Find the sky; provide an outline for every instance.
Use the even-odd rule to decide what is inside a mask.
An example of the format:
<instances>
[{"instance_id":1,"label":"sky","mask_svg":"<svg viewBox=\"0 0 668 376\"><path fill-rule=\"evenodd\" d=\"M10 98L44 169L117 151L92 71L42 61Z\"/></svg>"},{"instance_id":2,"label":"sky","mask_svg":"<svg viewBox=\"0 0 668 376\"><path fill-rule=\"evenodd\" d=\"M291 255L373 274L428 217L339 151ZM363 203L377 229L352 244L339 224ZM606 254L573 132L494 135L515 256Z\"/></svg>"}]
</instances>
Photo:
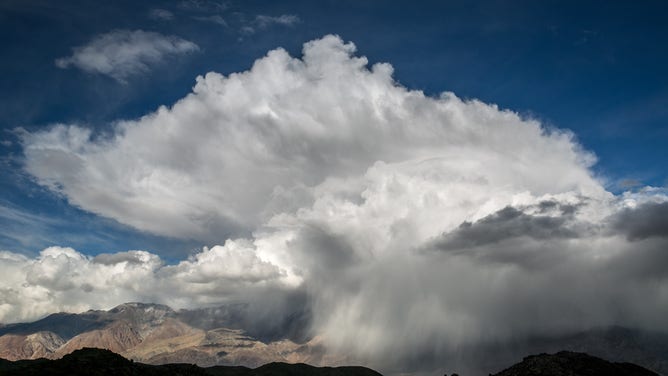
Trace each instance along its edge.
<instances>
[{"instance_id":1,"label":"sky","mask_svg":"<svg viewBox=\"0 0 668 376\"><path fill-rule=\"evenodd\" d=\"M163 2L7 1L0 2L0 172L0 323L32 320L53 312L108 308L127 301L150 301L184 308L250 300L267 311L289 315L296 294L310 315L310 333L323 336L331 351L350 351L369 364L392 364L400 369L462 346L617 325L665 331L668 306L668 176L666 172L668 133L668 31L665 2L440 1L411 3L363 1L284 2L182 1Z\"/></svg>"}]
</instances>

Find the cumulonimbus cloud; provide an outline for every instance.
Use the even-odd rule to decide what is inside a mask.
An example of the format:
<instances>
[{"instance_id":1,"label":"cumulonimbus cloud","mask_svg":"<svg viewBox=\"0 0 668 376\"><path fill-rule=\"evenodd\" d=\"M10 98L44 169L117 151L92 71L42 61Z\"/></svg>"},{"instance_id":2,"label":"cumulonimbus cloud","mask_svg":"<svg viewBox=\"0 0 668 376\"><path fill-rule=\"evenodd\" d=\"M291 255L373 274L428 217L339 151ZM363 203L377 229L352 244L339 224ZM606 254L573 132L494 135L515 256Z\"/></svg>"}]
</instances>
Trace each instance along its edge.
<instances>
[{"instance_id":1,"label":"cumulonimbus cloud","mask_svg":"<svg viewBox=\"0 0 668 376\"><path fill-rule=\"evenodd\" d=\"M56 125L49 130L25 136L26 169L43 184L65 195L76 206L156 234L200 239L230 229L252 231L275 215L312 205L317 191L336 184L348 185L354 195L367 194L355 188L385 189L372 184L394 174L395 185L413 184L416 195L439 189L432 199L450 210L438 226L442 232L446 220L451 227L465 220L479 218L518 200L520 194L533 195L568 192L597 197L607 194L587 169L594 157L580 148L569 132L543 129L537 121L521 119L517 114L477 101L464 101L449 92L435 99L397 85L392 78L392 66L379 63L368 69L366 57L354 57L355 46L332 36L305 44L303 59L292 58L282 48L270 52L248 71L226 77L213 72L198 78L192 93L169 108L165 107L140 119L116 122L114 135L106 138L93 137L91 129L73 125ZM459 213L462 193L471 201L468 209Z\"/></svg>"},{"instance_id":2,"label":"cumulonimbus cloud","mask_svg":"<svg viewBox=\"0 0 668 376\"><path fill-rule=\"evenodd\" d=\"M84 126L62 124L23 137L26 169L41 184L61 194L76 206L152 233L225 244L214 259L205 261L210 251L173 267L149 267L149 275L185 282L238 280L239 289L183 290L179 298L191 305L187 293L203 294L210 301L249 291L248 286L269 281L308 293L313 334L323 334L329 348L383 364L433 356L463 345L618 325L668 330L664 318L668 311L666 261L665 190L650 188L618 196L606 191L589 169L596 159L567 131L543 128L539 122L476 100L463 100L449 92L433 98L396 84L389 64L368 65L367 58L355 56L355 46L332 35L304 44L303 56L296 59L281 49L271 51L246 72L198 77L193 92L170 107L163 107L141 118L116 122L112 136L100 137ZM83 261L106 267L121 262L133 269L143 264L132 253ZM39 262L7 253L5 266ZM9 290L18 305L32 295L15 287ZM8 267L18 281L29 278L22 270ZM71 301L86 301L84 294ZM225 242L226 237L245 239ZM241 246L244 256L234 253Z\"/></svg>"},{"instance_id":3,"label":"cumulonimbus cloud","mask_svg":"<svg viewBox=\"0 0 668 376\"><path fill-rule=\"evenodd\" d=\"M166 36L156 32L137 30L116 30L96 36L87 44L73 48L73 55L56 59L55 65L63 69L73 66L88 72L106 75L111 77L120 82L126 82L129 77L149 70L151 66L159 63L168 56L195 52L199 49L196 44L176 36ZM155 10L150 14L163 19L168 19L169 12L162 10Z\"/></svg>"}]
</instances>

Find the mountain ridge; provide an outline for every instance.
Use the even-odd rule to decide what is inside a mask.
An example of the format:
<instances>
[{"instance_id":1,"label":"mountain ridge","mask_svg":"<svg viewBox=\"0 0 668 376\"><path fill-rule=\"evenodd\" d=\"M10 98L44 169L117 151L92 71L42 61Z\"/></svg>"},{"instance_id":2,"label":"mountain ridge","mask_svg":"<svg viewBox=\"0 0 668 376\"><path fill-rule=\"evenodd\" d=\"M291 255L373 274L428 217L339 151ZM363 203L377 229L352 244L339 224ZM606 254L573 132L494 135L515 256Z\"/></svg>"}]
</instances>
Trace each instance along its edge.
<instances>
[{"instance_id":1,"label":"mountain ridge","mask_svg":"<svg viewBox=\"0 0 668 376\"><path fill-rule=\"evenodd\" d=\"M246 330L252 323L243 317L248 305L242 304L186 310L176 310L161 304L131 302L122 304L108 310L90 310L79 314L67 313L54 313L34 322L0 325L0 358L15 360L44 358L57 359L80 348L93 347L110 349L129 359L148 364L189 363L205 367L219 365L257 367L270 362L307 363L319 366L332 366L362 362L352 354L341 355L325 347L325 339L318 336L296 341L273 332L260 339ZM613 361L629 361L668 375L668 333L647 332L621 327L591 329L585 332L511 342L503 342L459 348L456 354L435 354L433 358L425 358L421 363L424 369L437 369L443 362L467 374L486 375L489 370L502 369L518 361L526 354L552 353L564 350L586 353ZM378 369L402 371L393 365L382 362L365 363ZM405 371L417 370L414 364L408 364Z\"/></svg>"},{"instance_id":2,"label":"mountain ridge","mask_svg":"<svg viewBox=\"0 0 668 376\"><path fill-rule=\"evenodd\" d=\"M334 367L316 367L301 363L291 364L280 362L268 363L254 369L240 366L216 366L204 368L191 364L176 364L152 365L135 362L127 359L109 350L94 348L83 348L66 355L59 359L53 360L43 358L32 360L9 361L4 359L0 359L0 374L20 374L26 376L40 375L97 376L123 376L127 375L140 376L161 376L165 375L184 376L263 376L273 375L298 376L304 375L327 376L382 376L377 372L365 367L356 366Z\"/></svg>"},{"instance_id":3,"label":"mountain ridge","mask_svg":"<svg viewBox=\"0 0 668 376\"><path fill-rule=\"evenodd\" d=\"M300 343L285 339L265 342L247 334L245 330L214 326L227 324L232 327L240 327L232 318L242 316L243 304L231 307L220 307L209 311L197 310L200 316L207 314L218 315L207 320L194 320L192 312L186 310L176 311L166 305L147 303L132 302L119 305L109 310L90 310L81 314L57 313L31 323L8 324L0 327L0 357L12 360L44 358L57 359L78 349L88 347L109 349L130 359L152 364L187 362L203 366L224 365L243 365L253 367L274 361L322 363L324 353L317 339Z\"/></svg>"},{"instance_id":4,"label":"mountain ridge","mask_svg":"<svg viewBox=\"0 0 668 376\"><path fill-rule=\"evenodd\" d=\"M526 357L520 362L492 376L532 376L536 375L549 376L659 376L659 374L632 363L624 362L610 362L603 359L582 353L567 351L561 351L554 354L545 354L531 355Z\"/></svg>"},{"instance_id":5,"label":"mountain ridge","mask_svg":"<svg viewBox=\"0 0 668 376\"><path fill-rule=\"evenodd\" d=\"M34 360L10 361L0 358L0 374L20 374L25 376L42 375L61 375L76 376L80 375L103 376L122 376L126 375L139 376L169 375L176 376L305 376L381 376L381 374L369 368L357 366L331 367L316 367L301 363L290 364L282 362L271 362L255 368L239 366L215 366L203 368L192 364L176 363L160 365L150 365L129 360L109 350L93 348L79 349L56 360L51 360L42 358ZM490 376L660 376L657 373L631 363L610 362L584 353L563 351L553 354L540 354L527 356L520 362Z\"/></svg>"}]
</instances>

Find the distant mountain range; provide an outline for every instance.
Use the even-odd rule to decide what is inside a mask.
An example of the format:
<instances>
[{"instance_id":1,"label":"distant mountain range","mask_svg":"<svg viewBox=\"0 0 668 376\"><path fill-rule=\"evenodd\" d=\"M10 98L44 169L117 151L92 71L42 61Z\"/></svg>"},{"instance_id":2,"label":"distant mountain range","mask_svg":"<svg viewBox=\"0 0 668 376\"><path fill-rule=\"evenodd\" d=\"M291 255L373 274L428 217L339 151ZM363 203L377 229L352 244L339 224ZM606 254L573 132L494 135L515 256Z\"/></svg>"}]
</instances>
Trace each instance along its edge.
<instances>
[{"instance_id":1,"label":"distant mountain range","mask_svg":"<svg viewBox=\"0 0 668 376\"><path fill-rule=\"evenodd\" d=\"M204 309L176 311L165 305L140 303L126 303L107 311L93 310L79 314L57 313L31 323L0 325L0 357L11 361L42 358L58 359L79 349L88 347L108 349L132 361L155 365L174 363L186 363L206 367L217 365L255 367L274 362L306 363L318 366L351 364L352 360L334 355L325 349L322 339L294 336L286 338L275 331L253 329L244 319L245 305L230 305ZM444 354L443 359L435 361L467 375L487 375L490 371L502 370L531 353L554 353L563 350L588 353L614 362L631 362L668 376L668 334L612 327L570 335L490 344L461 349L457 354ZM297 327L302 324L289 322L281 325ZM299 331L290 329L291 334ZM382 365L374 364L381 370Z\"/></svg>"},{"instance_id":2,"label":"distant mountain range","mask_svg":"<svg viewBox=\"0 0 668 376\"><path fill-rule=\"evenodd\" d=\"M240 307L228 306L215 309L192 311L176 311L165 305L138 303L125 303L108 311L96 310L79 314L61 313L53 314L34 322L0 326L0 358L12 360L45 358L57 359L78 349L88 347L108 349L129 359L150 364L160 364L182 362L203 366L224 365L239 365L255 367L272 362L304 362L312 364L336 363L336 359L328 359L317 337L305 343L296 343L289 339L283 339L266 342L248 335L243 329L233 329L237 324L234 318Z\"/></svg>"}]
</instances>

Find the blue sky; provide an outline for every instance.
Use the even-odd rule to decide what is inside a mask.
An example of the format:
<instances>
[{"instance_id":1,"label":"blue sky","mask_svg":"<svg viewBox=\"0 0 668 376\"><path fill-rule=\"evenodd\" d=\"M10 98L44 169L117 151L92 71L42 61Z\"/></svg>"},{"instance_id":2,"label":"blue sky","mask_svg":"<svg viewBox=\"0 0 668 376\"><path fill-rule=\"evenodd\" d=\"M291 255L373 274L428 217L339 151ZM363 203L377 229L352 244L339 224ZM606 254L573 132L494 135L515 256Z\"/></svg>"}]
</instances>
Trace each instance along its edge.
<instances>
[{"instance_id":1,"label":"blue sky","mask_svg":"<svg viewBox=\"0 0 668 376\"><path fill-rule=\"evenodd\" d=\"M609 191L617 193L646 186L666 186L668 123L668 27L664 22L667 6L661 0L638 3L615 2L451 1L408 4L367 1L221 2L207 1L177 2L117 2L101 5L93 2L5 1L0 6L0 42L4 53L0 65L0 110L2 177L0 184L2 203L0 248L31 255L52 244L69 245L89 254L128 249L149 249L176 260L201 247L202 240L176 239L147 233L68 204L68 200L40 186L24 171L23 151L15 129L19 127L32 132L57 123L82 124L104 134L114 120L136 118L184 97L192 88L196 76L211 71L227 74L247 70L254 61L279 46L298 57L304 42L332 33L355 43L359 52L372 62L389 62L394 68L394 79L404 86L435 96L447 90L463 98L476 98L539 120L547 126L573 130L582 146L599 157L593 169ZM54 60L71 55L72 49L113 30L141 30L176 36L200 46L196 52L171 56L122 82L107 75L57 67ZM257 16L294 16L287 25L278 22L260 26ZM166 19L150 14L158 8L172 15Z\"/></svg>"}]
</instances>

